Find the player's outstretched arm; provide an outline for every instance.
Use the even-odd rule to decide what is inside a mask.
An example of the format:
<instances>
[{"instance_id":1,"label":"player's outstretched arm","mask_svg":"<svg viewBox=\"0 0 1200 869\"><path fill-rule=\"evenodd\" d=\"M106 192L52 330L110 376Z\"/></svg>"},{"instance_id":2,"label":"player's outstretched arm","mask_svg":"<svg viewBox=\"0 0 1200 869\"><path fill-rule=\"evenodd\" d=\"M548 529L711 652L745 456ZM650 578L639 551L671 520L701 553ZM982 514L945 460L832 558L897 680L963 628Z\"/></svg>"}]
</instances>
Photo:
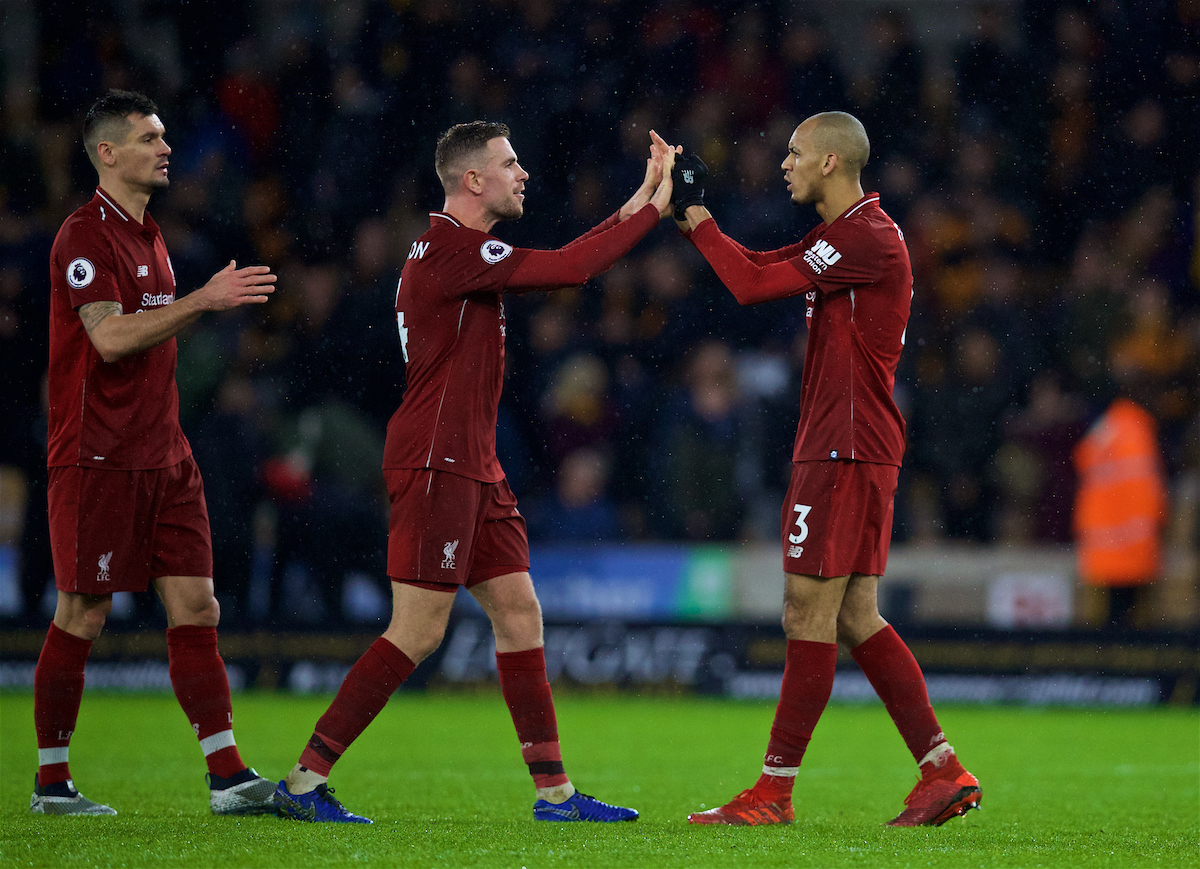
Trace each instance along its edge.
<instances>
[{"instance_id":1,"label":"player's outstretched arm","mask_svg":"<svg viewBox=\"0 0 1200 869\"><path fill-rule=\"evenodd\" d=\"M760 263L756 261L760 256L744 248L722 233L714 221L704 221L695 231L687 233L687 238L707 260L719 278L742 306L800 295L817 286L786 260ZM688 210L689 216L698 209L695 205Z\"/></svg>"},{"instance_id":2,"label":"player's outstretched arm","mask_svg":"<svg viewBox=\"0 0 1200 869\"><path fill-rule=\"evenodd\" d=\"M704 204L704 187L707 176L707 167L698 155L688 154L676 159L672 174L674 182L673 200L674 210L673 216L680 231L688 235L713 216ZM759 252L750 250L723 235L723 240L733 247L755 265L763 266L784 261L800 254L803 243L768 252Z\"/></svg>"},{"instance_id":3,"label":"player's outstretched arm","mask_svg":"<svg viewBox=\"0 0 1200 869\"><path fill-rule=\"evenodd\" d=\"M813 285L785 260L748 250L721 232L704 204L704 186L707 176L707 167L698 155L688 154L675 159L672 174L674 181L673 201L675 219L679 228L711 265L719 278L742 305L789 297L806 291Z\"/></svg>"},{"instance_id":4,"label":"player's outstretched arm","mask_svg":"<svg viewBox=\"0 0 1200 869\"><path fill-rule=\"evenodd\" d=\"M630 251L671 209L671 173L676 151L670 148L662 157L659 179L649 199L625 221L613 217L559 250L527 250L503 289L508 292L520 292L528 290L548 290L560 287L581 284L611 267L615 261Z\"/></svg>"},{"instance_id":5,"label":"player's outstretched arm","mask_svg":"<svg viewBox=\"0 0 1200 869\"><path fill-rule=\"evenodd\" d=\"M222 311L248 304L260 304L267 301L277 279L268 266L251 266L238 269L235 260L211 278L204 286L165 306L126 315L120 302L106 301L89 303L79 307L79 314L91 341L105 362L110 362L155 346L173 337L207 311Z\"/></svg>"}]
</instances>

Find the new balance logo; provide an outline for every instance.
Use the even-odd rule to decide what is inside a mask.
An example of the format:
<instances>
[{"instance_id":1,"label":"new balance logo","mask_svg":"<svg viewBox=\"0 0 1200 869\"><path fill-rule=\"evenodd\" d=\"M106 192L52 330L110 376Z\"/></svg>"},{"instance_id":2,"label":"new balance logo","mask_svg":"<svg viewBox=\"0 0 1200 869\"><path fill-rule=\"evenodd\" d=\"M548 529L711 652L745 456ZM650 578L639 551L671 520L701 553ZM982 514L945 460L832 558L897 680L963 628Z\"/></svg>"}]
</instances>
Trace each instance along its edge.
<instances>
[{"instance_id":1,"label":"new balance logo","mask_svg":"<svg viewBox=\"0 0 1200 869\"><path fill-rule=\"evenodd\" d=\"M804 253L805 260L814 271L820 273L840 260L841 254L827 242L819 239L809 250Z\"/></svg>"},{"instance_id":2,"label":"new balance logo","mask_svg":"<svg viewBox=\"0 0 1200 869\"><path fill-rule=\"evenodd\" d=\"M458 539L444 544L443 551L444 558L441 564L442 569L455 570L455 558L456 550L459 544Z\"/></svg>"},{"instance_id":3,"label":"new balance logo","mask_svg":"<svg viewBox=\"0 0 1200 869\"><path fill-rule=\"evenodd\" d=\"M796 545L789 545L787 552L787 558L801 558L803 551L803 547Z\"/></svg>"},{"instance_id":4,"label":"new balance logo","mask_svg":"<svg viewBox=\"0 0 1200 869\"><path fill-rule=\"evenodd\" d=\"M97 578L97 582L106 582L110 580L110 562L114 552L110 551L99 558L98 563L99 571Z\"/></svg>"},{"instance_id":5,"label":"new balance logo","mask_svg":"<svg viewBox=\"0 0 1200 869\"><path fill-rule=\"evenodd\" d=\"M690 185L694 183L694 170L683 170L681 172L684 183Z\"/></svg>"},{"instance_id":6,"label":"new balance logo","mask_svg":"<svg viewBox=\"0 0 1200 869\"><path fill-rule=\"evenodd\" d=\"M138 278L147 277L149 274L149 268L146 264L137 266L136 275Z\"/></svg>"}]
</instances>

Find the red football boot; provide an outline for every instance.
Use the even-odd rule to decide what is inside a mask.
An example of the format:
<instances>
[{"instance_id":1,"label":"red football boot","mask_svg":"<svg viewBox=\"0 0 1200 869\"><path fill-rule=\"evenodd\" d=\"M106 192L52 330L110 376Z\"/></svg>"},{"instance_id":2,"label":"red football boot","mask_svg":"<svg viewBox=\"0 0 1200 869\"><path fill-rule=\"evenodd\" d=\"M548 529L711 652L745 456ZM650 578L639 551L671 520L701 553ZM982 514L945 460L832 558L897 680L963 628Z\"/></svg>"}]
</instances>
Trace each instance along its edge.
<instances>
[{"instance_id":1,"label":"red football boot","mask_svg":"<svg viewBox=\"0 0 1200 869\"><path fill-rule=\"evenodd\" d=\"M693 824L760 825L780 824L791 824L794 820L794 812L790 798L783 798L778 802L767 802L751 788L743 791L726 805L704 811L689 814L688 821Z\"/></svg>"},{"instance_id":2,"label":"red football boot","mask_svg":"<svg viewBox=\"0 0 1200 869\"><path fill-rule=\"evenodd\" d=\"M887 824L892 826L909 827L925 825L940 826L951 818L964 815L970 810L979 808L981 800L981 791L978 780L955 762L956 769L945 768L933 771L921 779L905 800L906 809Z\"/></svg>"}]
</instances>

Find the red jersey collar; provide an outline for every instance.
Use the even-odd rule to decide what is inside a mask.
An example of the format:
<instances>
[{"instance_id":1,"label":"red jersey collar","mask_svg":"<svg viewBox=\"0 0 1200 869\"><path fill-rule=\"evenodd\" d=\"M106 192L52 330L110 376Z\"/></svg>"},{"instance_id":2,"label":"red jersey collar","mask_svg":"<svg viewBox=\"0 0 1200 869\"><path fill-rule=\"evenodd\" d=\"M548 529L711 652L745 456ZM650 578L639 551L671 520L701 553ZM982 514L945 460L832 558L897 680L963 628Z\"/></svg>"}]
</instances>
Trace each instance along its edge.
<instances>
[{"instance_id":1,"label":"red jersey collar","mask_svg":"<svg viewBox=\"0 0 1200 869\"><path fill-rule=\"evenodd\" d=\"M859 200L835 219L838 220L851 217L860 210L867 205L874 204L878 206L881 195L877 192L868 192Z\"/></svg>"},{"instance_id":2,"label":"red jersey collar","mask_svg":"<svg viewBox=\"0 0 1200 869\"><path fill-rule=\"evenodd\" d=\"M461 222L448 213L439 211L430 211L430 223L431 227L436 226L439 219L450 222L453 226L458 227L462 226Z\"/></svg>"},{"instance_id":3,"label":"red jersey collar","mask_svg":"<svg viewBox=\"0 0 1200 869\"><path fill-rule=\"evenodd\" d=\"M152 240L159 232L159 227L147 211L144 215L144 222L140 224L123 208L117 203L113 197L98 186L93 201L105 209L111 208L121 219L114 222L123 226L130 232L135 235L141 236L148 240Z\"/></svg>"}]
</instances>

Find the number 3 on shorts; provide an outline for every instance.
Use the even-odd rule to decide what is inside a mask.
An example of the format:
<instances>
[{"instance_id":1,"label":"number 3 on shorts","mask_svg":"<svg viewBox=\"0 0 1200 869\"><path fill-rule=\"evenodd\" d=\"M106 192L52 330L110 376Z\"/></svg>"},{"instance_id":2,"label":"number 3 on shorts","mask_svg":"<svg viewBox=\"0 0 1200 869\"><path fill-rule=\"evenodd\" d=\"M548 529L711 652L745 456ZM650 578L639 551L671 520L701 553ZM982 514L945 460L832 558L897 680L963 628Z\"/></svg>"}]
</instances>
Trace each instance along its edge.
<instances>
[{"instance_id":1,"label":"number 3 on shorts","mask_svg":"<svg viewBox=\"0 0 1200 869\"><path fill-rule=\"evenodd\" d=\"M799 544L805 541L809 533L809 529L805 520L812 508L808 505L794 504L793 510L797 515L795 523L800 533L789 534L788 538L790 543L795 544Z\"/></svg>"}]
</instances>

